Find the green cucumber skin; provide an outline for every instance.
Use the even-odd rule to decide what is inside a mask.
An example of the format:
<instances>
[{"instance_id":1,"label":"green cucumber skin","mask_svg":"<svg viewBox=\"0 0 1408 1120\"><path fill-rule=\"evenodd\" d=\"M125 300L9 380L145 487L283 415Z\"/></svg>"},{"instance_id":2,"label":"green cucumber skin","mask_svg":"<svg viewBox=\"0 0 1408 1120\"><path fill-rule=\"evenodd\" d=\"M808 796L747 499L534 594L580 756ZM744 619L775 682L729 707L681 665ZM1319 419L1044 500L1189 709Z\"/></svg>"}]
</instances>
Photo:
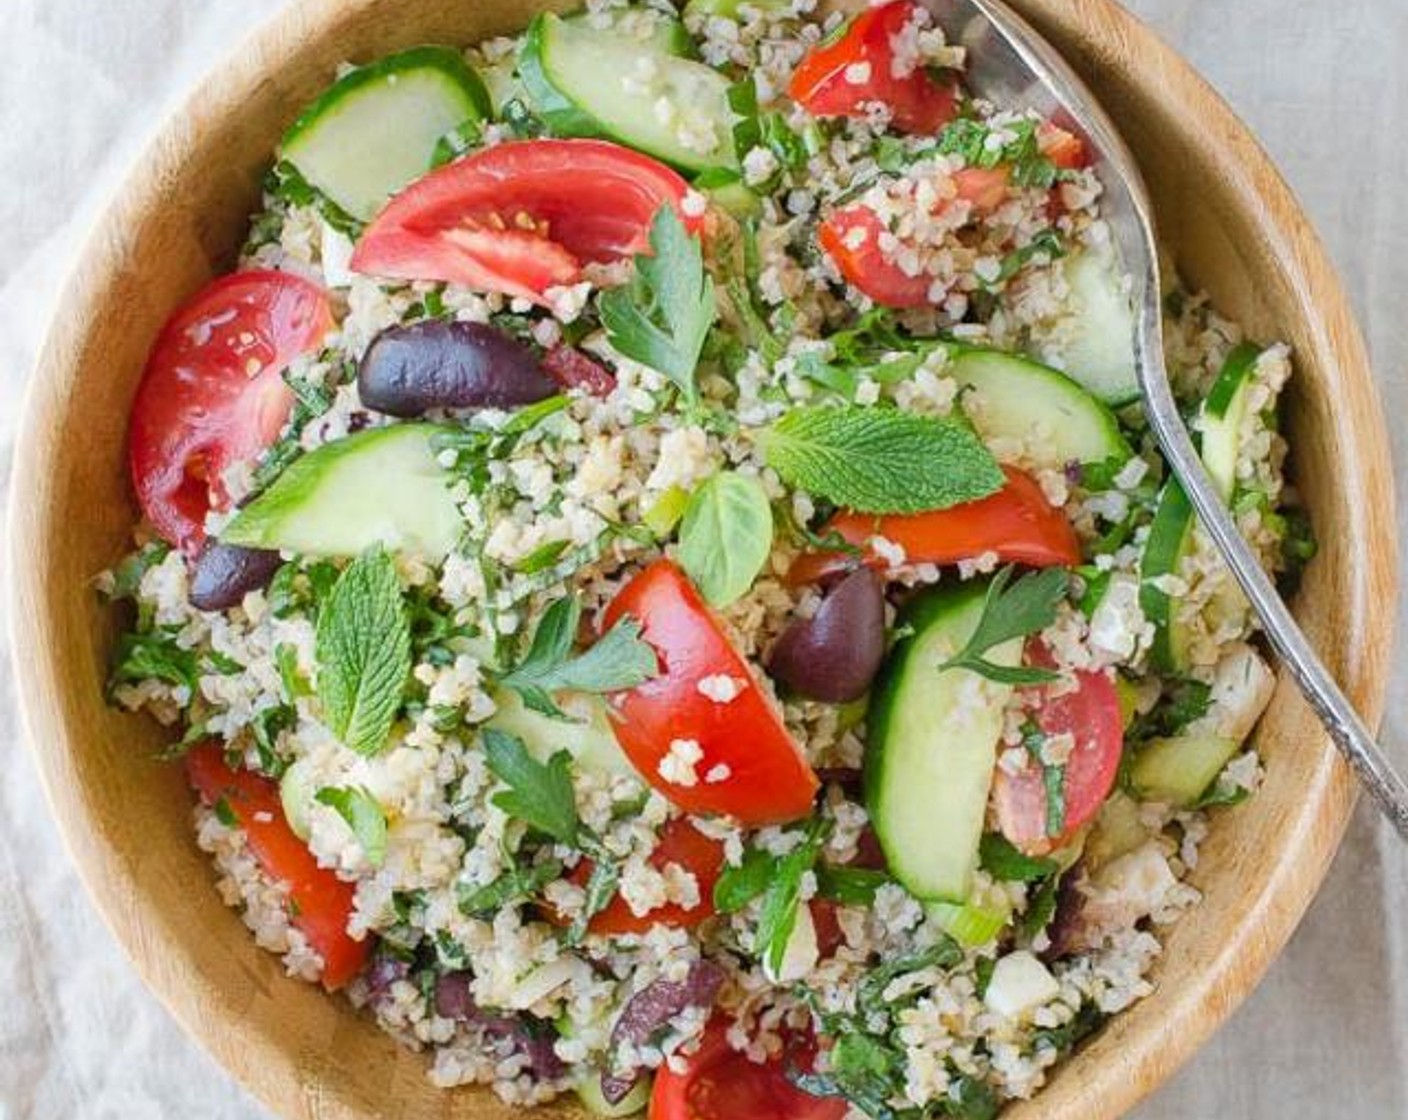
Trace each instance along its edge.
<instances>
[{"instance_id":1,"label":"green cucumber skin","mask_svg":"<svg viewBox=\"0 0 1408 1120\"><path fill-rule=\"evenodd\" d=\"M434 424L394 424L360 432L321 446L293 461L259 497L239 511L218 535L223 542L247 547L300 552L307 555L352 556L378 541L400 548L413 547L391 534L371 535L349 547L319 547L306 539L308 524L325 513L319 506L328 499L323 488L335 484L338 469L360 458L379 455L394 456L403 453L403 445L417 442L425 448L427 462L434 462L429 440L444 429ZM393 521L396 511L417 513L416 501L444 503L432 511L432 539L417 542L432 559L438 559L451 550L459 534L459 515L449 491L447 475L444 488L432 487L417 495L415 487L440 481L415 474L398 477L391 473L382 476L396 492L399 504L392 507ZM366 520L354 510L345 510L341 519L358 526Z\"/></svg>"},{"instance_id":2,"label":"green cucumber skin","mask_svg":"<svg viewBox=\"0 0 1408 1120\"><path fill-rule=\"evenodd\" d=\"M452 47L420 46L403 51L352 70L332 85L303 111L284 135L280 146L285 148L298 139L328 111L349 95L392 74L417 69L438 69L461 85L480 119L487 120L492 118L492 106L488 92L479 76Z\"/></svg>"},{"instance_id":3,"label":"green cucumber skin","mask_svg":"<svg viewBox=\"0 0 1408 1120\"><path fill-rule=\"evenodd\" d=\"M1235 485L1240 430L1260 351L1254 344L1241 343L1230 352L1202 407L1202 430L1200 438L1200 451L1205 464L1224 502L1230 501Z\"/></svg>"},{"instance_id":4,"label":"green cucumber skin","mask_svg":"<svg viewBox=\"0 0 1408 1120\"><path fill-rule=\"evenodd\" d=\"M1155 637L1150 657L1155 668L1164 672L1180 672L1187 666L1187 639L1176 616L1178 600L1153 585L1150 581L1166 574L1175 574L1190 544L1195 521L1192 506L1184 491L1175 481L1170 481L1162 494L1145 546L1141 564L1140 604L1146 618L1155 625Z\"/></svg>"},{"instance_id":5,"label":"green cucumber skin","mask_svg":"<svg viewBox=\"0 0 1408 1120\"><path fill-rule=\"evenodd\" d=\"M561 93L548 77L543 64L543 55L550 29L550 20L558 18L549 13L539 13L529 26L518 54L518 76L533 107L555 134L574 137L609 138L609 134L595 118Z\"/></svg>"},{"instance_id":6,"label":"green cucumber skin","mask_svg":"<svg viewBox=\"0 0 1408 1120\"><path fill-rule=\"evenodd\" d=\"M865 803L893 875L916 897L927 902L965 903L975 868L1001 727L1001 715L998 711L991 743L959 760L974 765L983 769L976 777L972 802L945 805L942 800L962 787L959 780L926 786L925 796L935 807L934 827L920 837L898 834L894 817L900 810L896 797L915 794L916 772L892 773L893 768L913 761L914 744L902 742L897 729L910 705L921 706L936 730L942 730L946 715L933 686L940 680L935 668L920 663L935 637L935 628L946 628L955 652L971 634L980 618L988 581L976 580L961 585L932 588L912 601L899 622L910 630L893 648L872 690L863 773ZM989 652L988 656L996 662L1015 665L1020 659L1021 643L1017 640ZM944 851L954 856L936 875L932 865L920 869L915 862ZM962 823L967 832L957 837L936 835L939 830L957 827L964 810L970 819ZM934 672L932 683L911 681L914 672ZM956 736L948 742L957 750Z\"/></svg>"},{"instance_id":7,"label":"green cucumber skin","mask_svg":"<svg viewBox=\"0 0 1408 1120\"><path fill-rule=\"evenodd\" d=\"M961 389L979 392L986 400L989 413L1003 410L1003 399L1010 399L1026 409L1036 394L1042 394L1065 409L1069 417L1083 421L1080 431L1073 425L1059 425L1052 435L1050 460L1038 465L1052 469L1062 469L1071 462L1126 462L1133 453L1111 408L1066 374L1027 357L993 349L955 345L949 349L950 361L945 373L959 383Z\"/></svg>"},{"instance_id":8,"label":"green cucumber skin","mask_svg":"<svg viewBox=\"0 0 1408 1120\"><path fill-rule=\"evenodd\" d=\"M1145 800L1165 801L1177 808L1192 808L1213 784L1240 747L1236 741L1224 737L1182 735L1170 738L1152 740L1136 753L1130 768L1130 782Z\"/></svg>"},{"instance_id":9,"label":"green cucumber skin","mask_svg":"<svg viewBox=\"0 0 1408 1120\"><path fill-rule=\"evenodd\" d=\"M532 107L555 135L612 140L686 172L692 172L723 166L737 168L738 158L729 139L726 150L717 149L707 155L671 150L633 134L627 124L614 125L599 116L600 106L594 111L581 104L557 85L552 76L552 52L563 48L554 44L554 37L570 26L563 18L549 12L539 14L529 26L518 54L518 74ZM653 55L661 64L695 68L723 83L723 78L710 68L683 56L667 52L650 43L619 39L622 46L643 56ZM572 33L610 37L612 33L579 24ZM638 108L644 115L651 111L649 105Z\"/></svg>"}]
</instances>

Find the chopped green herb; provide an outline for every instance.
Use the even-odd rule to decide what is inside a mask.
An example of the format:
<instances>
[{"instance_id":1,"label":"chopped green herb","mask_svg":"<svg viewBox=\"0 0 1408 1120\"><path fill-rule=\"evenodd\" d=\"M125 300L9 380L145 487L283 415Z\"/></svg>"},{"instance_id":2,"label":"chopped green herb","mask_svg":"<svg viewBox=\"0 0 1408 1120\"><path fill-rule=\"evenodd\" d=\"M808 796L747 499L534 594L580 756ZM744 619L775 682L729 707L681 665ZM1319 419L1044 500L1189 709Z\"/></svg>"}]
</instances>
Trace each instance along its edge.
<instances>
[{"instance_id":1,"label":"chopped green herb","mask_svg":"<svg viewBox=\"0 0 1408 1120\"><path fill-rule=\"evenodd\" d=\"M640 638L640 624L631 618L623 618L582 654L572 655L580 617L580 601L570 596L555 601L544 611L526 655L512 670L501 675L498 681L518 693L529 708L555 718L567 718L551 697L552 691L563 690L604 693L635 687L658 673L658 662L654 649Z\"/></svg>"},{"instance_id":2,"label":"chopped green herb","mask_svg":"<svg viewBox=\"0 0 1408 1120\"><path fill-rule=\"evenodd\" d=\"M212 810L219 822L227 828L236 829L241 827L239 818L225 797L221 797L214 803Z\"/></svg>"},{"instance_id":3,"label":"chopped green herb","mask_svg":"<svg viewBox=\"0 0 1408 1120\"><path fill-rule=\"evenodd\" d=\"M197 653L179 646L175 633L164 629L143 633L124 633L118 638L110 679L110 687L123 683L136 683L149 679L163 680L173 685L186 688L193 697L198 686L199 670Z\"/></svg>"},{"instance_id":4,"label":"chopped green herb","mask_svg":"<svg viewBox=\"0 0 1408 1120\"><path fill-rule=\"evenodd\" d=\"M766 890L772 878L777 861L775 856L762 849L749 846L744 852L741 864L726 866L715 883L713 897L716 910L725 914L737 912Z\"/></svg>"},{"instance_id":5,"label":"chopped green herb","mask_svg":"<svg viewBox=\"0 0 1408 1120\"><path fill-rule=\"evenodd\" d=\"M1000 683L1015 684L1037 684L1059 679L1059 674L1040 668L1001 666L986 660L985 655L994 647L1044 629L1055 620L1058 606L1065 597L1068 585L1068 574L1061 568L1050 568L1027 574L1007 588L1015 569L1010 564L994 576L987 590L982 613L977 626L964 648L940 667L940 672L952 669L966 669Z\"/></svg>"},{"instance_id":6,"label":"chopped green herb","mask_svg":"<svg viewBox=\"0 0 1408 1120\"><path fill-rule=\"evenodd\" d=\"M622 354L664 374L677 386L684 401L691 405L697 402L696 366L707 335L717 313L712 279L706 273L699 239L688 232L672 208L663 206L652 222L649 238L653 254L635 257L635 273L630 283L602 292L597 303L610 344Z\"/></svg>"},{"instance_id":7,"label":"chopped green herb","mask_svg":"<svg viewBox=\"0 0 1408 1120\"><path fill-rule=\"evenodd\" d=\"M470 916L492 914L514 902L534 897L548 884L560 878L563 873L563 866L559 860L549 860L527 866L513 866L487 885L475 888L461 883L457 891L460 912Z\"/></svg>"},{"instance_id":8,"label":"chopped green herb","mask_svg":"<svg viewBox=\"0 0 1408 1120\"><path fill-rule=\"evenodd\" d=\"M581 826L577 811L570 769L572 756L565 750L558 751L544 764L535 760L518 737L493 728L487 728L482 732L486 763L489 769L507 788L494 794L492 801L508 815L568 846L578 846L581 840Z\"/></svg>"},{"instance_id":9,"label":"chopped green herb","mask_svg":"<svg viewBox=\"0 0 1408 1120\"><path fill-rule=\"evenodd\" d=\"M1049 858L1028 856L1021 852L999 833L985 833L979 843L980 867L998 880L1031 882L1046 878L1058 869L1057 863Z\"/></svg>"},{"instance_id":10,"label":"chopped green herb","mask_svg":"<svg viewBox=\"0 0 1408 1120\"><path fill-rule=\"evenodd\" d=\"M880 887L893 881L889 874L879 870L842 866L819 865L816 870L818 896L844 905L867 906L872 904Z\"/></svg>"},{"instance_id":11,"label":"chopped green herb","mask_svg":"<svg viewBox=\"0 0 1408 1120\"><path fill-rule=\"evenodd\" d=\"M620 882L621 869L619 864L611 860L598 859L593 864L585 889L585 899L583 911L573 922L567 933L566 942L569 946L579 945L585 937L591 918L606 908L615 896Z\"/></svg>"}]
</instances>

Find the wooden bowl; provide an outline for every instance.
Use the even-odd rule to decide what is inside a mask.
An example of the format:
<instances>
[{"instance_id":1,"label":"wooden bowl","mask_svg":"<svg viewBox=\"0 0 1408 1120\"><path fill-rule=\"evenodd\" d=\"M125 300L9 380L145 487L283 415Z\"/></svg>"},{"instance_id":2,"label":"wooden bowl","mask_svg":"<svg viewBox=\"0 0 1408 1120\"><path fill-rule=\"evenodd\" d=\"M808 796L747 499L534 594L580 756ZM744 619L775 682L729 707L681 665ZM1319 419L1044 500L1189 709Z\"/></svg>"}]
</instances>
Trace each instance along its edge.
<instances>
[{"instance_id":1,"label":"wooden bowl","mask_svg":"<svg viewBox=\"0 0 1408 1120\"><path fill-rule=\"evenodd\" d=\"M129 405L149 345L168 311L232 261L271 151L285 126L345 58L360 60L423 40L462 43L523 27L535 0L301 0L244 46L195 91L114 200L71 281L33 382L16 461L12 523L13 644L28 731L57 818L85 884L148 984L196 1037L275 1112L290 1118L495 1118L518 1114L483 1090L438 1091L425 1078L423 1061L315 987L288 979L215 895L209 863L192 842L189 795L177 769L150 761L166 737L151 721L106 707L102 689L113 621L89 581L124 552L134 515L123 444ZM1092 83L1142 160L1179 270L1259 337L1289 339L1297 354L1288 421L1296 474L1322 544L1297 597L1296 614L1369 722L1380 718L1396 587L1390 471L1384 427L1361 341L1332 270L1295 200L1242 125L1201 79L1139 24L1107 0L1020 0L1018 5ZM1169 1076L1245 997L1287 939L1324 875L1355 799L1351 778L1294 688L1283 682L1257 736L1267 763L1267 784L1250 803L1218 815L1194 879L1207 897L1168 937L1156 993L1116 1019L1057 1073L1036 1102L1011 1109L1011 1120L1090 1120L1117 1115Z\"/></svg>"}]
</instances>

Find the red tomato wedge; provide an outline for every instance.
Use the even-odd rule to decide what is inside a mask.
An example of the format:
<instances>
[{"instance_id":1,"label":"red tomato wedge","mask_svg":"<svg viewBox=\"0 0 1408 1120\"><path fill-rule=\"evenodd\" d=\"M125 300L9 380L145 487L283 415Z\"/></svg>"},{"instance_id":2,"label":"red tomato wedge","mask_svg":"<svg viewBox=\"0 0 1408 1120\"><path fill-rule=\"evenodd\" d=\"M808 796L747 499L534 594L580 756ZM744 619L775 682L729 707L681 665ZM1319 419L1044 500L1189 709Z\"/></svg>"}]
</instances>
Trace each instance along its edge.
<instances>
[{"instance_id":1,"label":"red tomato wedge","mask_svg":"<svg viewBox=\"0 0 1408 1120\"><path fill-rule=\"evenodd\" d=\"M724 859L723 844L703 834L684 817L671 819L663 828L659 841L648 862L657 871L674 864L693 874L698 882L700 898L698 905L688 908L672 903L637 916L619 895L589 921L588 930L593 933L611 935L642 932L655 925L688 928L699 924L714 914L713 890L722 870ZM584 886L590 876L592 863L583 859L568 877L577 885Z\"/></svg>"},{"instance_id":2,"label":"red tomato wedge","mask_svg":"<svg viewBox=\"0 0 1408 1120\"><path fill-rule=\"evenodd\" d=\"M956 115L956 92L954 86L935 79L922 65L908 64L897 58L895 42L920 15L921 6L908 0L897 0L867 9L855 17L838 40L814 47L802 60L789 81L788 94L815 117L864 117L868 106L879 102L891 110L891 123L899 132L934 133Z\"/></svg>"},{"instance_id":3,"label":"red tomato wedge","mask_svg":"<svg viewBox=\"0 0 1408 1120\"><path fill-rule=\"evenodd\" d=\"M1063 692L1061 683L1034 689L1032 718L1046 737L1071 733L1076 743L1064 767L1062 786L1065 817L1051 835L1048 802L1043 768L1033 759L1015 775L998 767L994 781L994 798L1000 830L1016 847L1030 854L1042 854L1065 845L1097 814L1115 784L1123 747L1123 722L1117 692L1109 672L1075 671L1076 689ZM1025 660L1031 665L1053 669L1056 663L1045 647L1035 640L1028 643Z\"/></svg>"},{"instance_id":4,"label":"red tomato wedge","mask_svg":"<svg viewBox=\"0 0 1408 1120\"><path fill-rule=\"evenodd\" d=\"M813 1042L792 1038L785 1052L763 1063L752 1062L746 1055L728 1046L726 1020L716 1018L708 1025L699 1050L687 1059L687 1069L679 1074L666 1065L656 1073L647 1120L843 1120L849 1106L842 1098L817 1098L794 1087L785 1075L789 1067L810 1072L817 1048Z\"/></svg>"},{"instance_id":5,"label":"red tomato wedge","mask_svg":"<svg viewBox=\"0 0 1408 1120\"><path fill-rule=\"evenodd\" d=\"M1075 170L1090 166L1090 157L1084 141L1078 134L1052 121L1045 121L1038 126L1036 137L1039 151L1060 170Z\"/></svg>"},{"instance_id":6,"label":"red tomato wedge","mask_svg":"<svg viewBox=\"0 0 1408 1120\"><path fill-rule=\"evenodd\" d=\"M892 308L927 307L932 278L923 272L911 276L881 251L880 238L887 228L871 208L856 203L832 212L818 226L818 239L822 248L836 265L845 281L877 303Z\"/></svg>"},{"instance_id":7,"label":"red tomato wedge","mask_svg":"<svg viewBox=\"0 0 1408 1120\"><path fill-rule=\"evenodd\" d=\"M267 270L248 270L221 277L200 291L167 321L152 348L133 403L129 426L129 467L142 512L165 540L193 556L203 543L205 514L228 503L221 476L230 465L251 460L276 440L286 421L294 399L281 374L293 359L317 348L334 323L324 290L293 274Z\"/></svg>"},{"instance_id":8,"label":"red tomato wedge","mask_svg":"<svg viewBox=\"0 0 1408 1120\"><path fill-rule=\"evenodd\" d=\"M685 216L680 207L689 185L677 173L657 161L611 142L585 139L538 139L504 143L475 153L429 173L395 196L364 231L350 262L354 271L386 278L436 280L540 301L547 287L576 283L586 262L610 263L647 250L649 225L662 206L671 205L689 230L697 230L702 219Z\"/></svg>"},{"instance_id":9,"label":"red tomato wedge","mask_svg":"<svg viewBox=\"0 0 1408 1120\"><path fill-rule=\"evenodd\" d=\"M292 831L284 818L277 783L251 772L233 770L226 765L220 746L206 743L191 750L185 759L188 779L203 801L211 807L223 801L245 832L248 845L265 873L288 886L291 920L325 962L321 983L330 990L342 987L361 971L371 951L373 939L353 940L346 931L353 908L354 885L338 879L331 870L319 867L306 845Z\"/></svg>"},{"instance_id":10,"label":"red tomato wedge","mask_svg":"<svg viewBox=\"0 0 1408 1120\"><path fill-rule=\"evenodd\" d=\"M641 624L643 639L656 650L661 673L640 686L609 697L608 712L620 745L643 778L679 807L692 814L727 814L750 826L787 822L807 816L820 783L770 701L764 696L744 659L736 652L690 581L674 563L659 559L637 574L617 595L604 614L604 631L628 614ZM696 743L702 755L693 768L697 780L691 785L665 779L660 769L676 740ZM726 675L742 687L728 703L716 702L698 689L703 679Z\"/></svg>"},{"instance_id":11,"label":"red tomato wedge","mask_svg":"<svg viewBox=\"0 0 1408 1120\"><path fill-rule=\"evenodd\" d=\"M1012 467L1003 467L1007 482L1002 490L987 498L941 510L909 515L867 515L842 511L819 530L822 538L834 533L850 544L865 550L860 558L842 551L805 553L796 559L786 577L791 585L807 584L862 563L881 569L885 562L867 546L876 535L903 547L908 563L952 564L993 552L1001 562L1020 563L1031 567L1074 566L1081 562L1079 542L1065 513L1050 504L1033 476Z\"/></svg>"}]
</instances>

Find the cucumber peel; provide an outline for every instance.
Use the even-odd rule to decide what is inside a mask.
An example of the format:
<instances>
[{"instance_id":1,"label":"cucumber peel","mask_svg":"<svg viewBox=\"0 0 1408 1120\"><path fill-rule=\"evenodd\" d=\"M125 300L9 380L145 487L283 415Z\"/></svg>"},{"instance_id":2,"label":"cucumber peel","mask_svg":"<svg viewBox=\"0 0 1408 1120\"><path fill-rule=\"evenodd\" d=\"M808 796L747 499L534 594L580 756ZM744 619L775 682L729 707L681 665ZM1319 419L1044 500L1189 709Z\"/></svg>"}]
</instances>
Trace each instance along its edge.
<instances>
[{"instance_id":1,"label":"cucumber peel","mask_svg":"<svg viewBox=\"0 0 1408 1120\"><path fill-rule=\"evenodd\" d=\"M899 620L904 637L894 647L872 692L864 773L865 801L892 875L921 901L963 903L968 900L975 870L1006 703L1012 687L985 680L965 669L938 671L938 666L957 653L974 633L983 611L988 581L977 580L961 585L936 587L916 597ZM1021 661L1022 641L1017 638L986 651L988 661L1012 667Z\"/></svg>"},{"instance_id":2,"label":"cucumber peel","mask_svg":"<svg viewBox=\"0 0 1408 1120\"><path fill-rule=\"evenodd\" d=\"M1060 470L1072 463L1107 463L1115 470L1133 454L1111 409L1067 375L1028 358L992 349L957 347L950 350L950 362L943 372L958 383L971 419L984 441L1009 440L1024 448L1026 458L1039 468Z\"/></svg>"},{"instance_id":3,"label":"cucumber peel","mask_svg":"<svg viewBox=\"0 0 1408 1120\"><path fill-rule=\"evenodd\" d=\"M353 557L376 543L436 561L452 550L463 530L463 522L450 490L451 479L438 463L431 439L444 429L433 424L399 424L366 430L322 446L293 461L265 492L238 512L219 535L224 543L324 557Z\"/></svg>"},{"instance_id":4,"label":"cucumber peel","mask_svg":"<svg viewBox=\"0 0 1408 1120\"><path fill-rule=\"evenodd\" d=\"M1168 804L1178 808L1191 808L1199 801L1237 751L1239 744L1233 739L1209 735L1182 735L1173 737L1150 740L1135 755L1129 774L1131 785L1144 799Z\"/></svg>"},{"instance_id":5,"label":"cucumber peel","mask_svg":"<svg viewBox=\"0 0 1408 1120\"><path fill-rule=\"evenodd\" d=\"M430 169L439 138L466 121L488 119L492 107L483 83L455 49L427 45L403 51L348 72L305 109L282 139L281 155L309 183L350 216L368 222L394 193Z\"/></svg>"}]
</instances>

